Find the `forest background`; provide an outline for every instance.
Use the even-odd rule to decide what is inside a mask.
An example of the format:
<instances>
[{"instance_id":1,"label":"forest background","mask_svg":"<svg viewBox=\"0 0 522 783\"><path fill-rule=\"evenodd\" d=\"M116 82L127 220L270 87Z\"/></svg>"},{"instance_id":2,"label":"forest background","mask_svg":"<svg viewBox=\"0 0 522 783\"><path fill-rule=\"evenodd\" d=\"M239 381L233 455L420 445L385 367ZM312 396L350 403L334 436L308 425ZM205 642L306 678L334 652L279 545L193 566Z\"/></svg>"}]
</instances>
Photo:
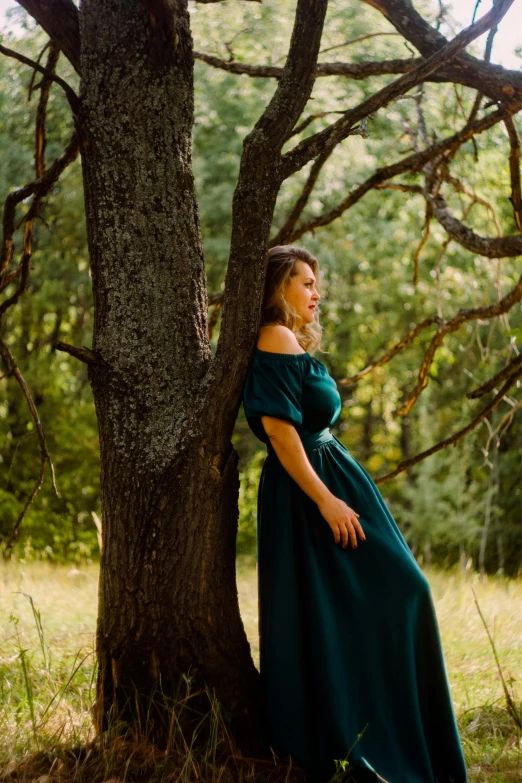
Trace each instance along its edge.
<instances>
[{"instance_id":1,"label":"forest background","mask_svg":"<svg viewBox=\"0 0 522 783\"><path fill-rule=\"evenodd\" d=\"M28 292L4 319L3 333L33 394L54 463L60 498L53 493L49 474L25 518L13 553L17 559L80 563L99 559L96 521L101 519L97 422L85 365L54 348L59 341L91 346L93 312L79 157L63 174L50 195L35 226L32 268ZM513 287L520 272L520 258L488 259L452 243L436 221L420 253L418 282L413 283L413 261L423 231L425 204L422 196L396 190L375 190L334 222L297 240L318 257L321 266L323 351L317 353L337 382L362 370L424 318L437 314L444 317L497 300ZM419 562L447 567L459 563L464 568L516 576L522 571L521 414L518 400L520 381L491 416L456 445L438 452L379 487ZM430 368L428 385L406 417L394 415L405 389L412 385L431 335L423 331L409 348L353 385L339 385L344 407L334 432L377 480L405 459L450 436L471 421L481 404L465 395L520 349L521 317L519 304L499 319L471 321L445 338ZM223 289L230 243L231 211L243 140L275 90L276 80L229 73L195 62L194 172L202 227L209 294ZM282 65L293 21L293 4L264 3L220 3L191 8L195 49L238 61ZM332 207L377 167L411 152L415 145L416 101L408 95L369 121L367 138L353 136L326 162L303 218L312 217ZM515 233L508 166L509 140L501 122L459 149L452 170L468 190L449 199L450 206L479 234L489 236ZM0 378L0 540L7 540L38 473L40 457L35 427L14 377ZM30 70L10 58L0 57L0 199L33 177L35 97L28 101ZM334 1L322 44L322 52L344 40L384 32L348 47L352 62L408 56L404 41L373 9ZM232 441L240 456L240 509L237 553L255 558L257 484L266 450L249 431L241 408ZM417 91L429 132L440 138L456 131L473 106L474 91L455 85L427 84ZM388 77L376 77L360 82L332 76L316 80L311 104L318 115L314 129L325 127L343 107L354 105L386 83ZM61 91L53 89L48 103L46 160L53 161L67 145L71 129L67 102ZM35 61L46 42L45 35L19 6L8 13L19 31L8 40ZM273 230L283 223L307 176L309 165L281 187ZM79 79L68 60L61 58L56 72L77 90ZM434 24L440 8L418 2L420 12ZM346 59L346 48L332 48L327 59ZM219 320L211 334L214 348L218 340ZM481 55L482 40L468 50ZM513 118L520 132L520 117Z\"/></svg>"}]
</instances>

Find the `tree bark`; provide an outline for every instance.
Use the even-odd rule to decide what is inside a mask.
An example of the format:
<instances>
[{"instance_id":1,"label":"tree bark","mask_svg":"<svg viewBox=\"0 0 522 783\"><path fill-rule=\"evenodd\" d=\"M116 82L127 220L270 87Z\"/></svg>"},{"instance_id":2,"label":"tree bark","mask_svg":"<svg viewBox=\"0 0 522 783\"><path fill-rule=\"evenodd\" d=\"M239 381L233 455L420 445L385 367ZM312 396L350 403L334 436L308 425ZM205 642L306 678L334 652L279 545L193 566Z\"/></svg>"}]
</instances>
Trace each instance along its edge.
<instances>
[{"instance_id":1,"label":"tree bark","mask_svg":"<svg viewBox=\"0 0 522 783\"><path fill-rule=\"evenodd\" d=\"M108 716L140 724L157 744L167 742L170 700L176 697L184 673L193 678L192 690L211 683L223 705L234 713L236 737L256 736L258 678L239 612L235 575L235 543L238 487L237 454L230 446L224 455L216 455L199 414L202 384L212 359L207 332L206 280L192 170L193 78L192 42L186 2L178 2L175 18L162 28L138 1L84 0L80 10L81 56L81 110L77 125L80 138L94 307L93 361L87 365L99 424L104 547L101 561L97 645L99 670L94 714L97 731L108 728Z\"/></svg>"}]
</instances>

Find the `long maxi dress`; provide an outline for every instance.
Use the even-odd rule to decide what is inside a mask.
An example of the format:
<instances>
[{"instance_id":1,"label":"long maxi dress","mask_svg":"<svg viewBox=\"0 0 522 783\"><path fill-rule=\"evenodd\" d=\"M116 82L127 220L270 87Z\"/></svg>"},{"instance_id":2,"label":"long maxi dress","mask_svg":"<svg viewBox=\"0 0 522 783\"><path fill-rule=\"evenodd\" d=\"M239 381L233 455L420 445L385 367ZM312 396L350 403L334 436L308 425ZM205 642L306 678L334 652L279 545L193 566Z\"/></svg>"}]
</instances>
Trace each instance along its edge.
<instances>
[{"instance_id":1,"label":"long maxi dress","mask_svg":"<svg viewBox=\"0 0 522 783\"><path fill-rule=\"evenodd\" d=\"M341 401L336 384L324 364L309 353L289 354L268 352L256 348L243 390L243 406L249 427L268 448L258 487L257 530L260 660L265 740L279 755L289 755L318 783L326 782L336 771L335 759L348 759L366 780L379 780L375 773L390 783L467 783L467 775L431 591L428 583L371 476L329 429L340 416ZM296 427L312 467L332 493L357 511L366 537L355 550L335 543L333 533L317 506L284 469L266 435L260 418L265 415L289 421Z\"/></svg>"}]
</instances>

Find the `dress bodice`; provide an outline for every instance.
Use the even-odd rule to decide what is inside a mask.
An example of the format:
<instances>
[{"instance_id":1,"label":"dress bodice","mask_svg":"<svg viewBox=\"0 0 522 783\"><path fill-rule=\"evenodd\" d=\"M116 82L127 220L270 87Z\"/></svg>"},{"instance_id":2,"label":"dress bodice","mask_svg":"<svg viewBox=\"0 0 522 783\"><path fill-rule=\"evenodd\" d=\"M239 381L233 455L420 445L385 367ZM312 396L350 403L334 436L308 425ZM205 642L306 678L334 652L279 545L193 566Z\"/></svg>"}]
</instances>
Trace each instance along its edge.
<instances>
[{"instance_id":1,"label":"dress bodice","mask_svg":"<svg viewBox=\"0 0 522 783\"><path fill-rule=\"evenodd\" d=\"M334 379L329 375L327 367L309 353L293 354L267 352L256 348L252 362L244 385L242 399L246 418L249 426L258 439L265 443L269 442L261 421L261 416L271 416L291 422L296 428L301 437L309 435L331 426L339 417L341 410L341 399Z\"/></svg>"}]
</instances>

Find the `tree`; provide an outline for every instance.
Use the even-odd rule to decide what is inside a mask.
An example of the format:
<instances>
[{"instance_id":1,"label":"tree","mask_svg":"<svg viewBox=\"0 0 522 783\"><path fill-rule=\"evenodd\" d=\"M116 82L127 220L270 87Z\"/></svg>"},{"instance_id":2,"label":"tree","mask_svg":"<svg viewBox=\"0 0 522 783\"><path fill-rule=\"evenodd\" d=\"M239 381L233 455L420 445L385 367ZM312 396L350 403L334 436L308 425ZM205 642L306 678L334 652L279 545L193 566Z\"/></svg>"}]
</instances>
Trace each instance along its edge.
<instances>
[{"instance_id":1,"label":"tree","mask_svg":"<svg viewBox=\"0 0 522 783\"><path fill-rule=\"evenodd\" d=\"M326 0L297 0L293 32L284 68L245 65L194 52L187 0L135 0L110 4L101 0L84 0L78 12L71 0L18 0L50 36L45 67L1 46L0 50L41 74L35 157L36 180L8 195L4 210L4 234L0 262L2 301L0 316L24 295L30 270L32 231L43 198L69 163L81 153L95 317L93 347L57 346L87 365L96 408L100 436L103 533L97 649L99 668L95 714L96 729L105 729L110 715L146 725L153 739L163 743L169 726L168 705L189 672L196 685L210 684L230 715L234 734L245 749L258 747L258 680L239 613L234 567L238 485L237 454L229 443L257 330L264 279L264 256L269 244L294 241L305 233L330 222L374 188L393 187L422 195L426 201L425 236L434 217L454 241L489 257L512 257L522 251L520 233L492 239L479 236L453 215L440 192L444 183L461 188L449 172L452 159L463 143L503 121L510 136L511 199L517 228L521 228L518 136L512 118L522 105L520 75L462 53L471 40L498 24L513 0L500 0L488 14L449 42L404 0L373 3L420 52L421 58L380 63L317 65L327 7ZM277 79L277 87L263 114L244 140L240 171L233 201L232 237L224 292L208 295L192 169L193 65L195 57L215 67ZM425 128L421 95L417 93L418 123L412 155L379 169L332 210L312 222L298 223L325 161L350 134L367 134L367 122L377 111L428 80L459 83L478 91L473 111L459 131L441 140L431 139ZM372 74L402 74L317 133L308 133L315 116L303 117L316 78L332 72L359 79ZM504 299L472 312L460 312L447 323L435 317L418 324L402 341L358 376L389 360L432 324L438 327L415 385L399 413L409 411L427 383L429 365L445 334L476 318L492 318L507 312L522 296L522 280ZM46 107L52 83L65 90L76 129L65 152L46 170L44 164ZM0 346L7 372L16 377L30 407L40 439L42 459L40 475L18 519L12 541L42 481L45 464L50 458L35 404L5 339ZM283 183L311 163L302 193L283 226L270 237L277 197ZM482 415L494 408L521 375L521 362L514 357L478 394L503 384ZM19 265L15 266L13 238L17 204L33 197L23 221L24 241ZM81 76L79 96L54 70L61 50ZM210 354L208 304L222 311L216 356ZM420 172L422 184L393 183L396 176ZM479 116L484 95L496 108Z\"/></svg>"}]
</instances>

